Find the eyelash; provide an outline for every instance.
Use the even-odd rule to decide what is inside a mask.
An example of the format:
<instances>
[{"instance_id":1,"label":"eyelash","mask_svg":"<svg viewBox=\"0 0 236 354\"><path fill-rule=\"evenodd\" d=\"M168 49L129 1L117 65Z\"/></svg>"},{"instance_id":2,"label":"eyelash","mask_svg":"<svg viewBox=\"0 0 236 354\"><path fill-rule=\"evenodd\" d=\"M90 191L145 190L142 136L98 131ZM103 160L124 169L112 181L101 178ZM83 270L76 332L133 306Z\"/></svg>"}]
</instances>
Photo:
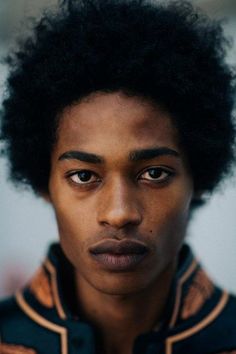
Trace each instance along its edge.
<instances>
[{"instance_id":1,"label":"eyelash","mask_svg":"<svg viewBox=\"0 0 236 354\"><path fill-rule=\"evenodd\" d=\"M165 167L149 167L141 172L138 176L138 180L144 180L142 181L152 182L159 185L167 183L170 179L172 177L176 174L175 173L172 169ZM66 177L70 183L79 188L82 188L90 186L97 183L101 181L101 180L97 174L89 170L84 169L82 170L72 171L66 174ZM79 178L78 175L82 173L87 173L91 174L91 177L96 177L94 181L81 183L82 182L77 182L73 180L73 177L76 176ZM155 171L156 172L158 171L161 175L164 173L166 174L165 177L157 179L157 180L150 178L151 179L146 178L142 178L141 176L151 171Z\"/></svg>"}]
</instances>

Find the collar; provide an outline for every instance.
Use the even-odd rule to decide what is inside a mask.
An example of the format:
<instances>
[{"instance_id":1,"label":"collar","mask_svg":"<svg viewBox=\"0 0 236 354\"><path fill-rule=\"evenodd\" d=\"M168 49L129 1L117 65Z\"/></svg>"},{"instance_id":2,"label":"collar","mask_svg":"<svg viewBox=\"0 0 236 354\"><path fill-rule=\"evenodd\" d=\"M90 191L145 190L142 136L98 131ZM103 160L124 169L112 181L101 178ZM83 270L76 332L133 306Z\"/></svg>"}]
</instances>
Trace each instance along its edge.
<instances>
[{"instance_id":1,"label":"collar","mask_svg":"<svg viewBox=\"0 0 236 354\"><path fill-rule=\"evenodd\" d=\"M193 335L210 324L218 316L219 316L228 300L228 295L215 287L194 256L189 245L184 245L180 251L178 268L174 278L166 308L164 315L165 319L161 328L153 328L152 332L165 337L166 345L166 354L171 354L174 343L185 339ZM62 353L67 354L67 334L70 330L71 326L80 324L88 327L90 326L74 315L76 306L75 300L71 295L74 291L70 289L74 286L73 273L73 268L61 250L59 244L53 244L50 247L47 257L40 268L23 291L16 293L16 300L18 305L26 315L43 327L60 334L61 338Z\"/></svg>"}]
</instances>

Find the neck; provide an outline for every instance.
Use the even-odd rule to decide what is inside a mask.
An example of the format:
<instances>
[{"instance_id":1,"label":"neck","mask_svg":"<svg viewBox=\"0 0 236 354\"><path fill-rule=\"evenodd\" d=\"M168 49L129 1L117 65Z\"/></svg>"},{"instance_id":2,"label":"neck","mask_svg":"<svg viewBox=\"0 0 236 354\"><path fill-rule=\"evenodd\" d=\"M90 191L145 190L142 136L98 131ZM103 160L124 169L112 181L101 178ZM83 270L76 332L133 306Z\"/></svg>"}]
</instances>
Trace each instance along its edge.
<instances>
[{"instance_id":1,"label":"neck","mask_svg":"<svg viewBox=\"0 0 236 354\"><path fill-rule=\"evenodd\" d=\"M110 295L94 288L83 278L78 273L76 274L77 294L78 300L84 316L90 323L94 325L97 330L101 352L106 354L113 353L131 354L134 341L137 336L141 334L149 331L155 327L160 325L168 296L171 284L176 268L176 261L174 261L164 270L156 280L145 289L135 293L120 295Z\"/></svg>"}]
</instances>

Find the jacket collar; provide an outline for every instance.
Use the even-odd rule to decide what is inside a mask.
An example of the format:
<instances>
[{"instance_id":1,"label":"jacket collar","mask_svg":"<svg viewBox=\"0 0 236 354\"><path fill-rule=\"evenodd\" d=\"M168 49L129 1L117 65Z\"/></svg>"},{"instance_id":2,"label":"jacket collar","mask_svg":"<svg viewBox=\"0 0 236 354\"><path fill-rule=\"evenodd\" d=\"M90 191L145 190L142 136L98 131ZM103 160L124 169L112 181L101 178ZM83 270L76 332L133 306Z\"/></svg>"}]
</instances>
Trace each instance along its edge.
<instances>
[{"instance_id":1,"label":"jacket collar","mask_svg":"<svg viewBox=\"0 0 236 354\"><path fill-rule=\"evenodd\" d=\"M29 301L35 308L51 318L52 316L61 320L73 319L76 307L75 300L72 295L74 292L73 268L63 253L59 244L54 244L50 246L47 257L28 285L25 291L25 295ZM200 265L193 255L189 246L184 245L181 250L179 258L179 263L175 278L174 278L167 306L166 318L168 317L168 324L170 328L174 328L178 323L187 319L193 316L203 307L205 303L212 294L214 290L214 286L202 269Z\"/></svg>"},{"instance_id":2,"label":"jacket collar","mask_svg":"<svg viewBox=\"0 0 236 354\"><path fill-rule=\"evenodd\" d=\"M172 353L171 348L176 341L184 339L199 331L213 321L220 313L224 307L228 298L226 294L216 289L194 256L189 246L184 245L180 252L178 269L174 278L166 308L162 327L153 328L153 333L162 333L166 340L167 345L166 354ZM24 290L16 295L16 299L18 304L25 313L35 321L43 326L60 334L62 339L62 346L65 341L68 325L82 323L73 313L77 313L75 300L72 295L74 283L73 276L73 268L63 253L58 244L53 244L50 248L46 259L38 271Z\"/></svg>"}]
</instances>

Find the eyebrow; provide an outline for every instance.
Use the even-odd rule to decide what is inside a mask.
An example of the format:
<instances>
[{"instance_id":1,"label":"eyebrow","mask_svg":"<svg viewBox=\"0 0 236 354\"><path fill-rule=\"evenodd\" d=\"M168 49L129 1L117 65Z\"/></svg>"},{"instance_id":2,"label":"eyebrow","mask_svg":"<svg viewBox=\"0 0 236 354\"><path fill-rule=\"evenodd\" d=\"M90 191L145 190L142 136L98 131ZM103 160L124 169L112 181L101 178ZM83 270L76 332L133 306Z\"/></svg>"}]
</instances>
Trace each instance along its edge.
<instances>
[{"instance_id":1,"label":"eyebrow","mask_svg":"<svg viewBox=\"0 0 236 354\"><path fill-rule=\"evenodd\" d=\"M165 147L158 147L156 148L146 149L136 150L131 152L129 157L131 161L135 161L146 160L152 159L157 157L166 155L173 156L179 158L180 156L180 154L175 150Z\"/></svg>"},{"instance_id":2,"label":"eyebrow","mask_svg":"<svg viewBox=\"0 0 236 354\"><path fill-rule=\"evenodd\" d=\"M155 148L143 149L131 151L129 155L129 159L134 162L144 160L148 160L161 156L170 155L168 156L173 156L179 158L180 158L180 154L177 151L167 147L157 147ZM69 151L64 153L60 156L58 160L60 161L73 159L89 163L96 164L100 164L105 162L104 158L98 155L91 153L75 150L77 151Z\"/></svg>"},{"instance_id":3,"label":"eyebrow","mask_svg":"<svg viewBox=\"0 0 236 354\"><path fill-rule=\"evenodd\" d=\"M58 160L60 161L64 160L73 159L85 162L96 164L103 163L104 161L104 159L102 157L91 153L79 151L70 151L63 153Z\"/></svg>"}]
</instances>

